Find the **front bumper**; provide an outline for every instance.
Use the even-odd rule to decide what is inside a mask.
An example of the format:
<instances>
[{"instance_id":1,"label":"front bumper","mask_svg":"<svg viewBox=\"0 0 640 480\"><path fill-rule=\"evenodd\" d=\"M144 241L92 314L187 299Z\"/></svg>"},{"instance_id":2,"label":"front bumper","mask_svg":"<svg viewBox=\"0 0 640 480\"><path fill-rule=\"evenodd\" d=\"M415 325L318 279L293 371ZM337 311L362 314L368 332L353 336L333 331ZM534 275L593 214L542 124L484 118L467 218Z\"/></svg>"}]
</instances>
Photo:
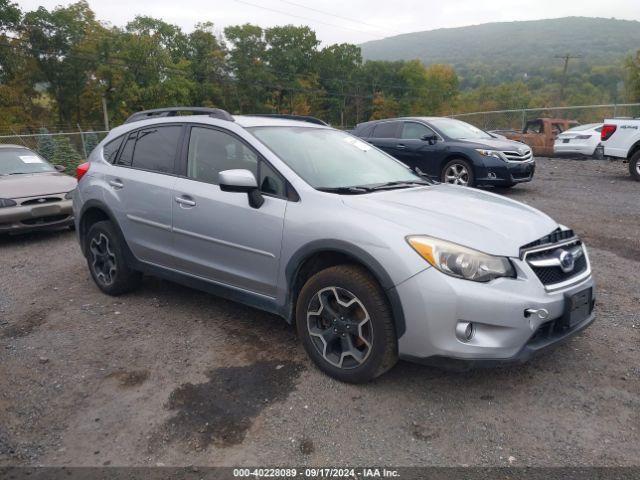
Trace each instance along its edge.
<instances>
[{"instance_id":1,"label":"front bumper","mask_svg":"<svg viewBox=\"0 0 640 480\"><path fill-rule=\"evenodd\" d=\"M64 199L53 203L28 205L22 205L0 209L0 234L5 233L20 233L37 230L59 228L69 226L73 224L72 200Z\"/></svg>"},{"instance_id":2,"label":"front bumper","mask_svg":"<svg viewBox=\"0 0 640 480\"><path fill-rule=\"evenodd\" d=\"M534 161L512 162L505 162L501 160L490 161L484 160L484 166L476 169L476 183L481 186L509 186L514 184L528 182L532 180L534 175L536 166Z\"/></svg>"},{"instance_id":3,"label":"front bumper","mask_svg":"<svg viewBox=\"0 0 640 480\"><path fill-rule=\"evenodd\" d=\"M515 259L514 264L518 273L518 279L497 279L487 283L479 283L450 277L431 267L412 277L395 288L403 307L407 332L398 340L400 358L423 363L457 365L491 365L523 362L539 352L565 340L588 326L594 319L593 311L579 323L566 330L558 331L550 330L547 335L540 335L548 322L563 319L568 296L594 286L591 276L561 291L547 292L542 284L524 262ZM475 331L473 337L464 343L456 337L455 330L459 321L473 322ZM546 319L525 315L525 309L545 309L550 313Z\"/></svg>"}]
</instances>

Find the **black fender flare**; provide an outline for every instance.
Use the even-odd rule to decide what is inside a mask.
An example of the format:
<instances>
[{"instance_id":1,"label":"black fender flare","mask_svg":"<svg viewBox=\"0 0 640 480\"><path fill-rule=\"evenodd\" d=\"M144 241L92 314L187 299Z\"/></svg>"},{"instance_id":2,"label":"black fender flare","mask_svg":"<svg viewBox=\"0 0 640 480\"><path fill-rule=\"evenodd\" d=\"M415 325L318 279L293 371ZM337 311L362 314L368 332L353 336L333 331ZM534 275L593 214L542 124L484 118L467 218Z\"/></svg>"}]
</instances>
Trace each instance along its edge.
<instances>
[{"instance_id":1,"label":"black fender flare","mask_svg":"<svg viewBox=\"0 0 640 480\"><path fill-rule=\"evenodd\" d=\"M102 201L95 199L90 199L83 203L82 207L78 216L78 225L77 234L83 255L85 255L85 249L82 225L83 218L87 211L94 208L102 211L108 218L114 226L118 234L123 245L127 263L134 268L139 268L139 263L130 248L112 210Z\"/></svg>"},{"instance_id":2,"label":"black fender flare","mask_svg":"<svg viewBox=\"0 0 640 480\"><path fill-rule=\"evenodd\" d=\"M382 287L389 301L394 319L397 338L401 337L406 332L406 324L401 302L393 281L386 270L377 259L360 247L345 241L330 239L314 240L300 248L290 257L285 268L285 273L287 285L287 291L288 321L293 322L291 315L293 308L293 286L300 269L306 260L316 254L324 252L331 252L340 253L352 258L363 265L371 272Z\"/></svg>"}]
</instances>

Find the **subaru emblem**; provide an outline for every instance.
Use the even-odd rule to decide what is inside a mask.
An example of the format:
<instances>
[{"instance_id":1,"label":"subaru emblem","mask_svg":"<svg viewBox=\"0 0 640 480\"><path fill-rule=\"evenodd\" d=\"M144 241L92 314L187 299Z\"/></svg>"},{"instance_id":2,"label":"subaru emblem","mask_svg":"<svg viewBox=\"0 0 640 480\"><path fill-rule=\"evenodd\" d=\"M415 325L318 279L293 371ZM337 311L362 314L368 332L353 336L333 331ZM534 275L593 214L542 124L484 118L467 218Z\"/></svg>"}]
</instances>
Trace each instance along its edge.
<instances>
[{"instance_id":1,"label":"subaru emblem","mask_svg":"<svg viewBox=\"0 0 640 480\"><path fill-rule=\"evenodd\" d=\"M570 252L565 250L561 250L559 256L560 266L562 270L566 273L571 271L574 269L575 261L574 255Z\"/></svg>"}]
</instances>

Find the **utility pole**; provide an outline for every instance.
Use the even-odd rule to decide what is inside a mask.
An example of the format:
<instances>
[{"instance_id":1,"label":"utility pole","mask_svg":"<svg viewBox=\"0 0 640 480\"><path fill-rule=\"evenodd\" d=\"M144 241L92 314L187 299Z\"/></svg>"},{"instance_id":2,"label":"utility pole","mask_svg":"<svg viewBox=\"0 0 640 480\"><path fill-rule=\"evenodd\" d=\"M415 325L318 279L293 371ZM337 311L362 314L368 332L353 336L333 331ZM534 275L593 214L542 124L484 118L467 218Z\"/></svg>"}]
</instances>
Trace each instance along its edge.
<instances>
[{"instance_id":1,"label":"utility pole","mask_svg":"<svg viewBox=\"0 0 640 480\"><path fill-rule=\"evenodd\" d=\"M109 121L107 108L106 93L103 93L102 96L103 120L104 118L104 127L106 131L109 131Z\"/></svg>"},{"instance_id":2,"label":"utility pole","mask_svg":"<svg viewBox=\"0 0 640 480\"><path fill-rule=\"evenodd\" d=\"M561 84L560 99L562 100L564 99L564 95L567 78L568 67L570 59L575 59L582 58L582 55L572 55L568 53L564 55L555 55L554 58L564 59L564 64L562 80Z\"/></svg>"}]
</instances>

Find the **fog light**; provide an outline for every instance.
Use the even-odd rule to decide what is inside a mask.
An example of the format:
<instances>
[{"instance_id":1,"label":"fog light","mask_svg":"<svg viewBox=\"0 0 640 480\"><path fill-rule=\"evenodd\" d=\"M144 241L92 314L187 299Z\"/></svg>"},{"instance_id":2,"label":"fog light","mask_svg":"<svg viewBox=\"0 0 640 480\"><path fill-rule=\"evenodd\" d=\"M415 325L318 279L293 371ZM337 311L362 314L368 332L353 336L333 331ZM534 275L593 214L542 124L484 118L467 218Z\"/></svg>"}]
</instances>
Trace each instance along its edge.
<instances>
[{"instance_id":1,"label":"fog light","mask_svg":"<svg viewBox=\"0 0 640 480\"><path fill-rule=\"evenodd\" d=\"M474 328L473 323L465 321L458 321L456 328L456 336L460 341L464 342L468 342L473 336L474 332Z\"/></svg>"}]
</instances>

